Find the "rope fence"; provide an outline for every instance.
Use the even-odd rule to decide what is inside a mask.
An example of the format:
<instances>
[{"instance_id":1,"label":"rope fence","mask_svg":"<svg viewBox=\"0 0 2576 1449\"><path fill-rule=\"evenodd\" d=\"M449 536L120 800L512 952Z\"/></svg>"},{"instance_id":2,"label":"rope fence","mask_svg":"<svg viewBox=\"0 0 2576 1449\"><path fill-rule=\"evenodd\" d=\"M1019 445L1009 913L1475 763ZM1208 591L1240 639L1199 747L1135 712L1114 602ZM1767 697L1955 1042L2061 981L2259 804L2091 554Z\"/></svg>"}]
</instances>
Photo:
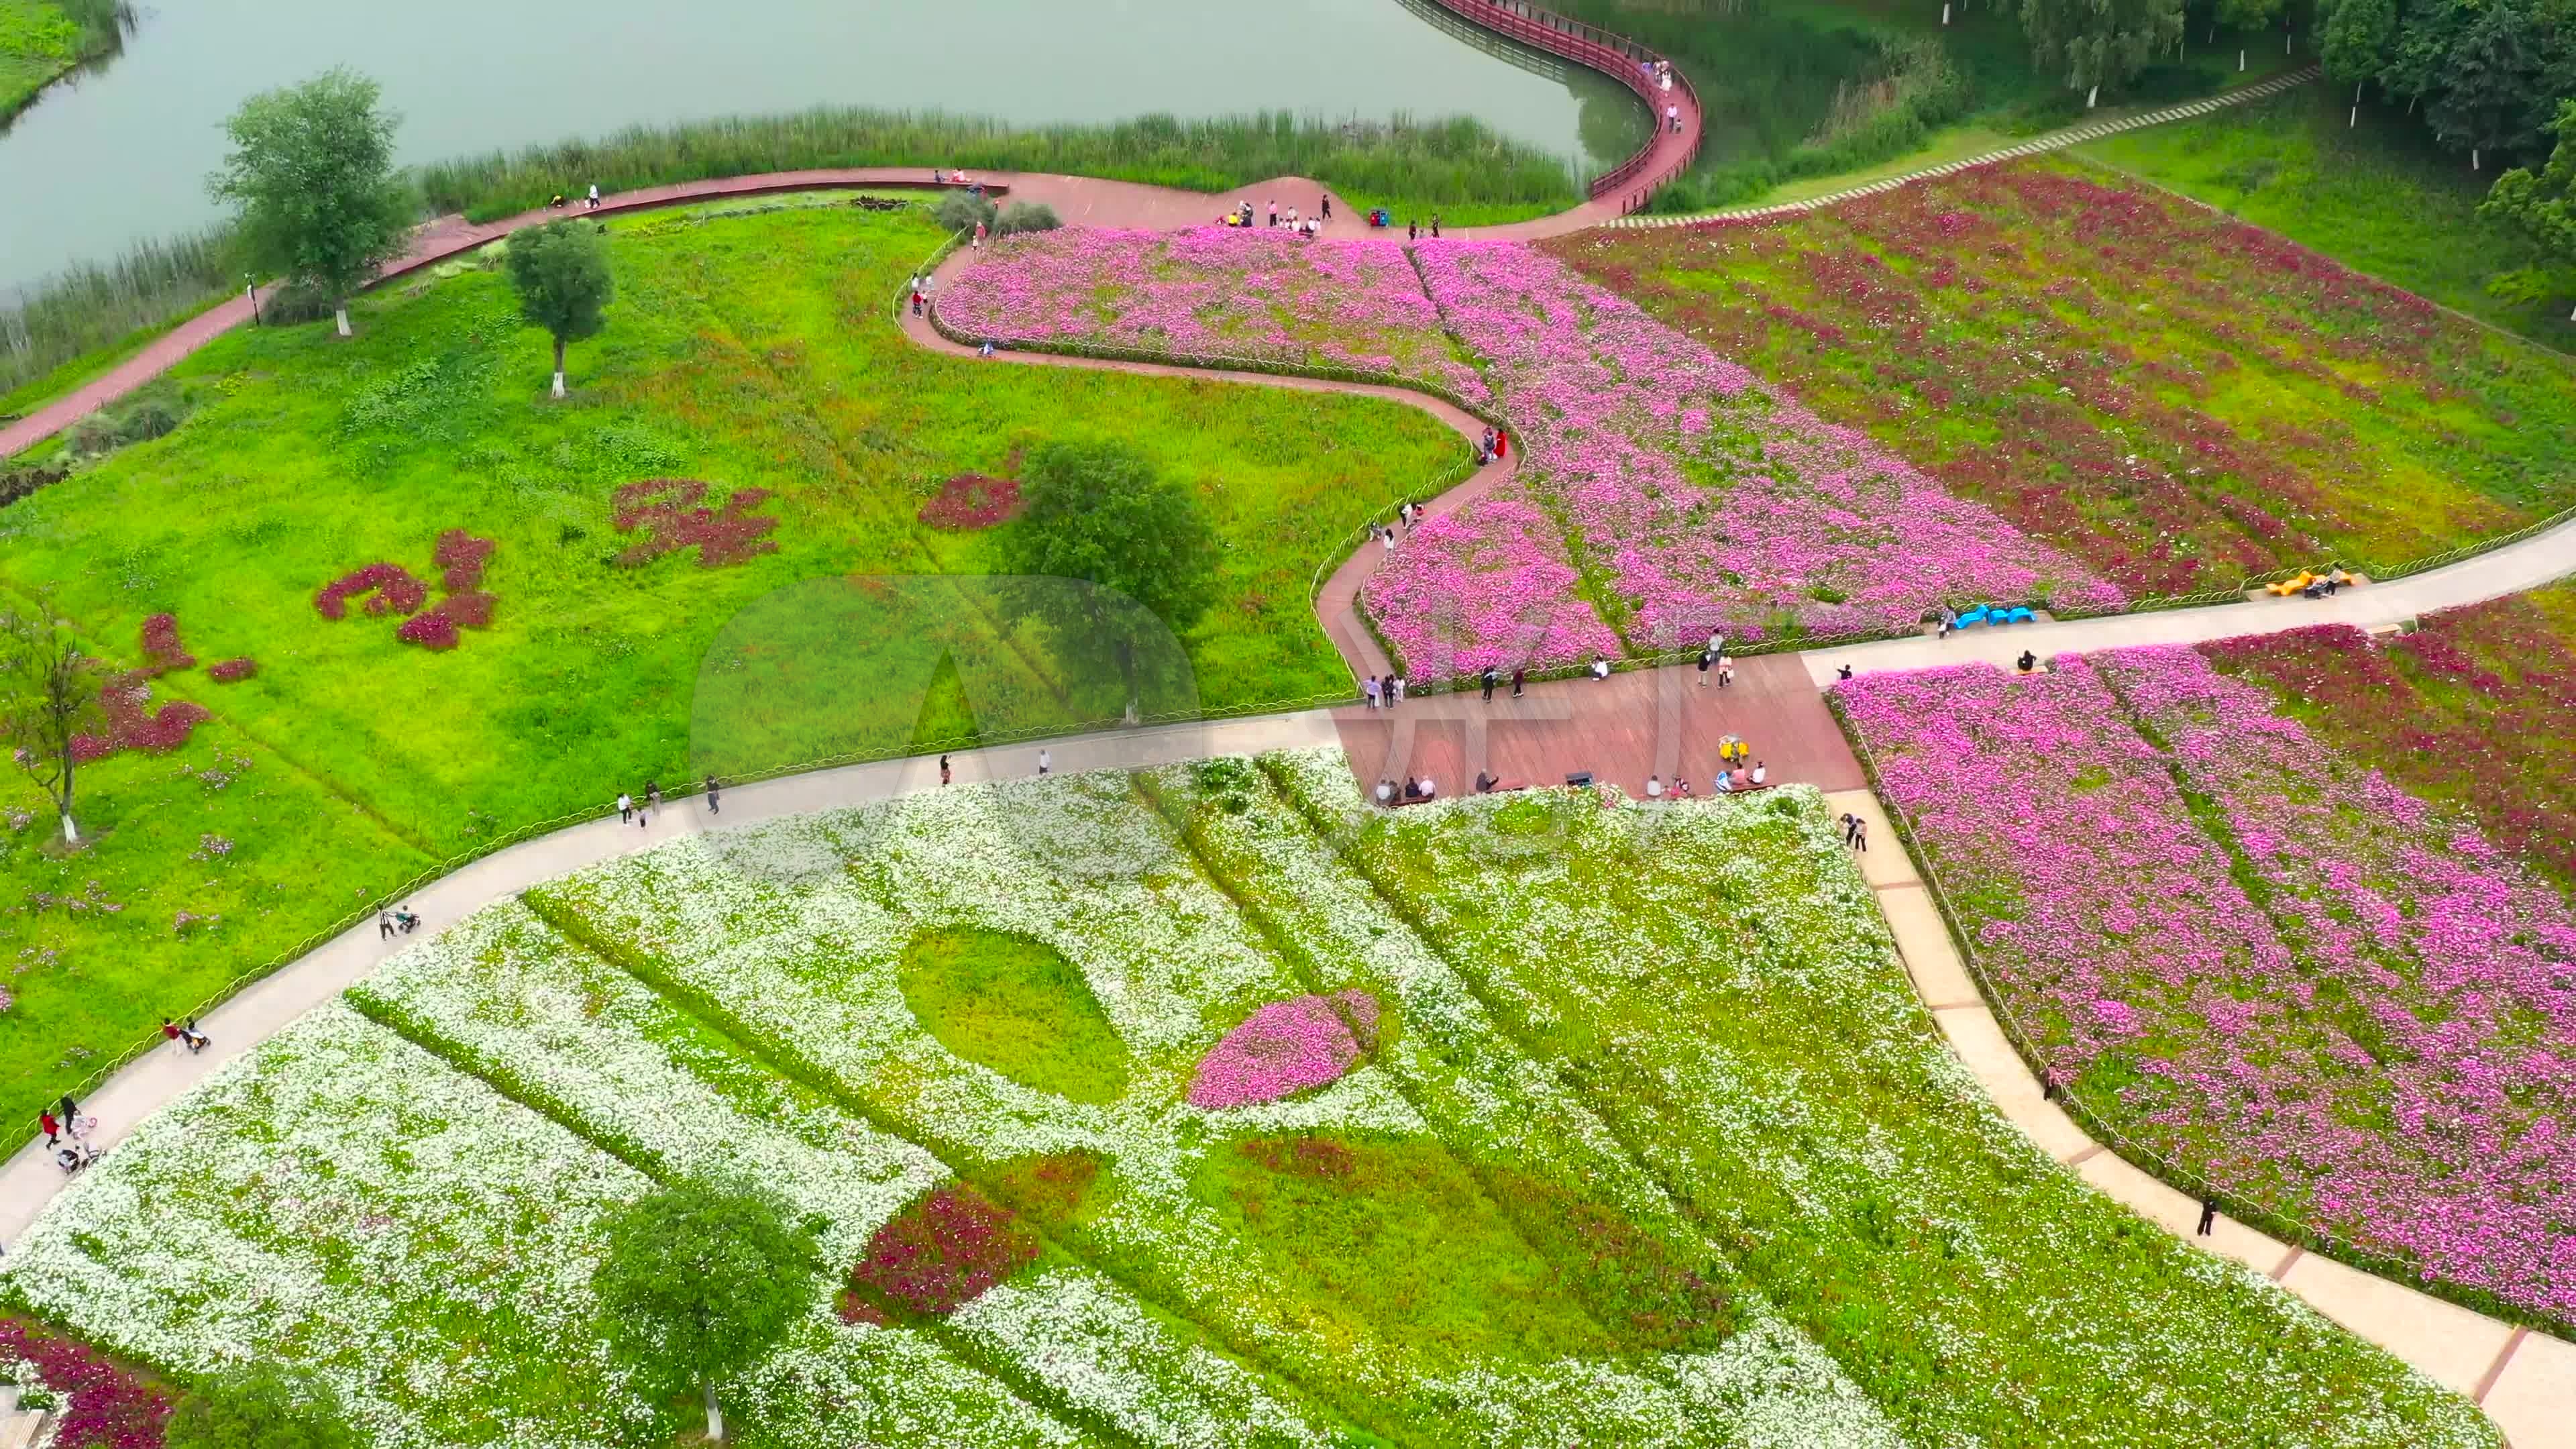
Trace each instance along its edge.
<instances>
[{"instance_id":1,"label":"rope fence","mask_svg":"<svg viewBox=\"0 0 2576 1449\"><path fill-rule=\"evenodd\" d=\"M2158 1149L2131 1138L2070 1090L2059 1088L2047 1060L1983 961L1911 813L1888 787L1867 737L1850 716L1836 690L1826 690L1827 704L1862 765L1873 794L1887 810L1901 842L1919 871L1949 935L1991 1015L2044 1092L2098 1143L2167 1185L2217 1207L2241 1223L2298 1248L2327 1256L2357 1269L2507 1322L2569 1338L2570 1325L2475 1289L2428 1277L2417 1263L2361 1245L2246 1198Z\"/></svg>"}]
</instances>

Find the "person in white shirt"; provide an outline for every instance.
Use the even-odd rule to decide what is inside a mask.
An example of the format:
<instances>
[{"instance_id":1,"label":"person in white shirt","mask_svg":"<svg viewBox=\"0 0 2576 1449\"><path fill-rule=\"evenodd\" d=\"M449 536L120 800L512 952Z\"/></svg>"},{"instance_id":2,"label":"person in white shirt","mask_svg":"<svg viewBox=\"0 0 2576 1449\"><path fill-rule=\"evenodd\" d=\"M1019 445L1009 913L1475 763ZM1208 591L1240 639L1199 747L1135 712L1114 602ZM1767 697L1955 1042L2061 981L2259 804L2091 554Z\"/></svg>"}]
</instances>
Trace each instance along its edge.
<instances>
[{"instance_id":1,"label":"person in white shirt","mask_svg":"<svg viewBox=\"0 0 2576 1449\"><path fill-rule=\"evenodd\" d=\"M1611 670L1608 662L1604 656L1597 654L1591 668L1592 676L1597 680L1605 680L1610 676Z\"/></svg>"},{"instance_id":2,"label":"person in white shirt","mask_svg":"<svg viewBox=\"0 0 2576 1449\"><path fill-rule=\"evenodd\" d=\"M1751 782L1754 786L1760 786L1765 783L1767 775L1767 764L1757 761L1752 771Z\"/></svg>"},{"instance_id":3,"label":"person in white shirt","mask_svg":"<svg viewBox=\"0 0 2576 1449\"><path fill-rule=\"evenodd\" d=\"M1664 794L1664 787L1659 775L1650 775L1646 785L1645 793L1649 799L1660 799Z\"/></svg>"},{"instance_id":4,"label":"person in white shirt","mask_svg":"<svg viewBox=\"0 0 2576 1449\"><path fill-rule=\"evenodd\" d=\"M1383 807L1391 805L1395 794L1395 786L1391 780L1382 779L1375 788L1375 795L1378 803Z\"/></svg>"},{"instance_id":5,"label":"person in white shirt","mask_svg":"<svg viewBox=\"0 0 2576 1449\"><path fill-rule=\"evenodd\" d=\"M1048 776L1051 772L1051 753L1049 749L1042 747L1038 754L1038 763L1037 774L1042 777Z\"/></svg>"}]
</instances>

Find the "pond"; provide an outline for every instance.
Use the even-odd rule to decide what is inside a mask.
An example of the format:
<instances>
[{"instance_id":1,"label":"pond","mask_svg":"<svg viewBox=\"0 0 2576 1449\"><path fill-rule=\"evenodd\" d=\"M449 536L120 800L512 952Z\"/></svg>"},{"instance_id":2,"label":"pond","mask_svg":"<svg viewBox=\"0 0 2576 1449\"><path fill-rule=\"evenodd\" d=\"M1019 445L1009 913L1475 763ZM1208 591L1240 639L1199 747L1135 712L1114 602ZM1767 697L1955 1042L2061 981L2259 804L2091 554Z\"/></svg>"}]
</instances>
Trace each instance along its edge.
<instances>
[{"instance_id":1,"label":"pond","mask_svg":"<svg viewBox=\"0 0 2576 1449\"><path fill-rule=\"evenodd\" d=\"M435 6L346 0L160 0L146 8L121 57L49 93L0 138L0 289L213 219L203 180L223 155L222 122L245 96L345 63L376 77L401 116L401 159L418 162L658 122L835 104L987 114L1018 122L1106 121L1159 111L1189 118L1278 109L1333 118L1468 115L1568 159L1584 177L1623 160L1648 127L1642 107L1607 78L1480 36L1418 0L637 0L448 0Z\"/></svg>"}]
</instances>

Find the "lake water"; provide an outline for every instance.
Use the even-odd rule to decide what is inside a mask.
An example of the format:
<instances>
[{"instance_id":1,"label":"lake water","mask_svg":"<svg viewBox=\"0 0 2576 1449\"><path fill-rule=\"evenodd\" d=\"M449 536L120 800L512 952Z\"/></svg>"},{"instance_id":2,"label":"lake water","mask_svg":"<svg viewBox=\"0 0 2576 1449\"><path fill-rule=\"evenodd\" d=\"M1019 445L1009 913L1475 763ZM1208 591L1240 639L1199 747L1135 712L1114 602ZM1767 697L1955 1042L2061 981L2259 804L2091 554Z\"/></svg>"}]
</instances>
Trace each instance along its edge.
<instances>
[{"instance_id":1,"label":"lake water","mask_svg":"<svg viewBox=\"0 0 2576 1449\"><path fill-rule=\"evenodd\" d=\"M1282 109L1334 118L1467 114L1573 161L1584 176L1616 163L1644 137L1644 110L1610 80L1537 54L1459 34L1459 24L1399 0L450 0L157 0L118 59L49 93L0 138L0 289L213 219L203 180L223 155L222 123L245 96L345 63L377 78L399 114L401 159L415 162L608 131L630 123L790 110L821 103L988 114L1019 122L1102 121L1161 111L1187 117Z\"/></svg>"}]
</instances>

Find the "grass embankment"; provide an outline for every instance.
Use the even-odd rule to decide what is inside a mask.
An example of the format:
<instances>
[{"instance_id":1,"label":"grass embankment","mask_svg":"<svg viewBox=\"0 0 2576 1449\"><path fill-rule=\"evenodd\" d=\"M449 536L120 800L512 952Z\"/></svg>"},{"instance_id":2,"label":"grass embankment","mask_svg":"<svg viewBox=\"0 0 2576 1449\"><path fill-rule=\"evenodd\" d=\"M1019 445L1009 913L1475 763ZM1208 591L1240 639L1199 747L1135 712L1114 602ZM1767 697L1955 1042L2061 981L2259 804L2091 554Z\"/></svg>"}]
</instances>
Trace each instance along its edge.
<instances>
[{"instance_id":1,"label":"grass embankment","mask_svg":"<svg viewBox=\"0 0 2576 1449\"><path fill-rule=\"evenodd\" d=\"M418 173L424 216L460 211L480 220L517 214L597 183L605 192L748 173L855 166L1028 170L1102 177L1217 192L1282 175L1305 176L1335 187L1352 215L1383 205L1402 218L1440 215L1447 226L1489 225L1551 214L1582 202L1581 184L1562 160L1495 134L1471 119L1384 124L1334 123L1282 114L1183 122L1160 116L1110 125L1021 128L988 119L825 108L787 116L725 118L668 127L636 127L596 141L575 141L430 165ZM122 345L132 333L160 331L240 289L245 265L235 234L220 226L203 234L141 245L115 262L77 267L0 310L0 415L25 412L86 380L71 364ZM27 0L0 0L4 17Z\"/></svg>"},{"instance_id":2,"label":"grass embankment","mask_svg":"<svg viewBox=\"0 0 2576 1449\"><path fill-rule=\"evenodd\" d=\"M1940 4L1911 0L1807 0L1750 8L1729 0L1677 0L1648 9L1619 0L1561 0L1557 8L1672 55L1707 107L1706 141L1691 174L1656 195L1653 211L1679 213L1816 194L2006 144L2085 118L2084 98L2032 64L2027 37L2009 6L1961 5L1945 26ZM2105 108L2155 105L2216 91L2282 63L2278 33L2194 32L2181 58L2164 60L2101 96ZM2249 48L2253 72L2236 71L2239 47Z\"/></svg>"},{"instance_id":3,"label":"grass embankment","mask_svg":"<svg viewBox=\"0 0 2576 1449\"><path fill-rule=\"evenodd\" d=\"M2421 124L2376 100L2364 105L2354 127L2348 90L2322 84L2202 117L2089 142L2073 153L2156 183L2276 231L2337 260L2432 300L2561 350L2576 348L2576 326L2545 296L2534 299L2489 291L2490 281L2534 267L2541 260L2526 235L2475 214L2496 174L2471 172L2458 157L2441 153L2426 139Z\"/></svg>"},{"instance_id":4,"label":"grass embankment","mask_svg":"<svg viewBox=\"0 0 2576 1449\"><path fill-rule=\"evenodd\" d=\"M124 27L132 21L132 10L120 0L0 0L0 125L29 105L46 86L86 61L112 53L121 42Z\"/></svg>"},{"instance_id":5,"label":"grass embankment","mask_svg":"<svg viewBox=\"0 0 2576 1449\"><path fill-rule=\"evenodd\" d=\"M23 780L0 787L14 829L0 840L0 950L16 1005L0 1018L0 1116L24 1114L207 993L434 862L638 786L993 731L1060 728L1116 712L1096 682L1056 667L1042 638L1000 627L990 591L910 576L974 576L994 534L939 531L915 521L919 504L960 472L1008 475L1025 447L1052 437L1118 435L1197 488L1225 541L1217 605L1182 644L1194 680L1160 679L1150 705L1244 706L1345 691L1349 678L1313 619L1307 590L1315 562L1367 507L1458 462L1458 440L1414 409L1370 399L945 358L910 345L884 316L895 287L942 238L924 216L805 206L703 222L677 212L612 225L621 292L604 338L574 350L572 402L547 404L548 340L521 325L499 274L470 268L361 301L356 341L333 342L326 327L243 329L176 370L196 406L186 424L0 511L0 591L16 605L47 589L105 658L135 663L141 620L168 610L201 665L156 680L159 698L197 700L216 716L176 757L121 753L85 770L80 814L90 845L67 860L43 848L53 816ZM481 585L498 599L496 624L437 654L397 641L392 617L316 612L321 585L382 560L438 585L433 542L450 528L499 541ZM736 489L765 488L776 552L705 569L692 549L628 568L615 561L646 534L615 527L614 491L653 478L706 479L713 511ZM205 666L242 655L258 661L252 680L216 685ZM223 921L175 930L179 911Z\"/></svg>"}]
</instances>

